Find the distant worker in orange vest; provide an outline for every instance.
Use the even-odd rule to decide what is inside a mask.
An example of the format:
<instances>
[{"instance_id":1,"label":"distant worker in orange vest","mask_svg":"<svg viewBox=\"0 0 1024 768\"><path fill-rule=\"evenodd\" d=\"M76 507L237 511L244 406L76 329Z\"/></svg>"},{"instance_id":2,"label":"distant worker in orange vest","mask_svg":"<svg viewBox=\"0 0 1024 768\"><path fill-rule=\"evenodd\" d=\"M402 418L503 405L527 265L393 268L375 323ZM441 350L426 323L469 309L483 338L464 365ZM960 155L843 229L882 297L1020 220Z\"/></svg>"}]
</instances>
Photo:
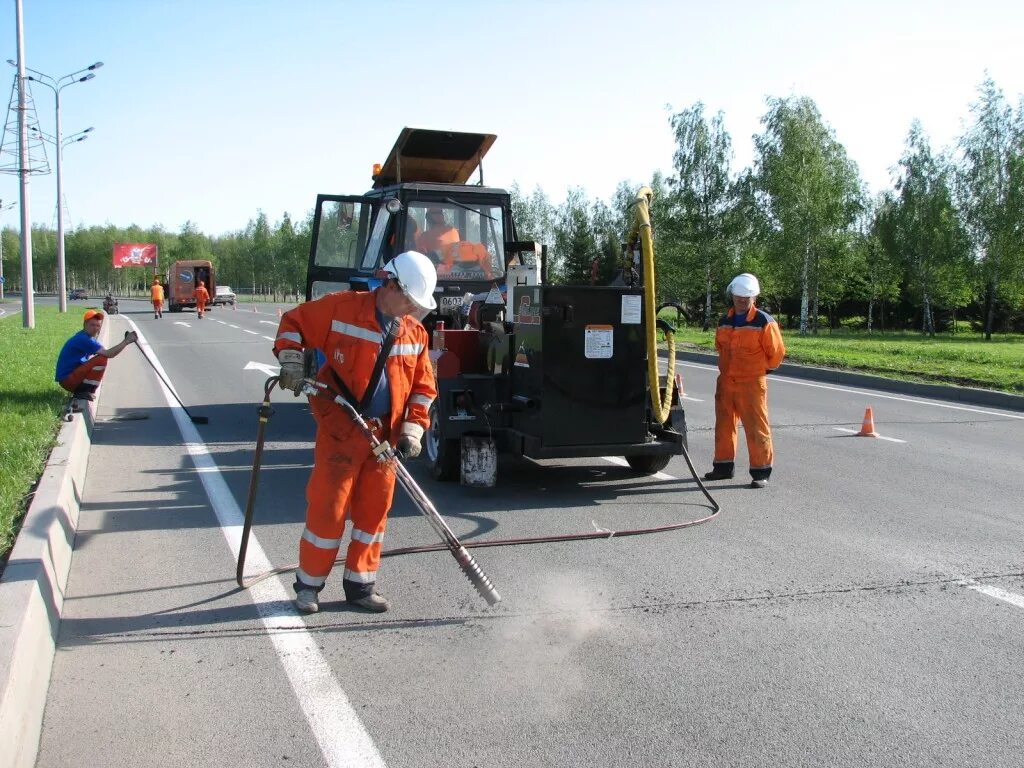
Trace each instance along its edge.
<instances>
[{"instance_id":1,"label":"distant worker in orange vest","mask_svg":"<svg viewBox=\"0 0 1024 768\"><path fill-rule=\"evenodd\" d=\"M204 314L206 304L210 299L210 295L203 281L199 281L194 293L197 305L197 313L198 319L202 319Z\"/></svg>"},{"instance_id":2,"label":"distant worker in orange vest","mask_svg":"<svg viewBox=\"0 0 1024 768\"><path fill-rule=\"evenodd\" d=\"M439 207L432 207L427 209L426 216L426 229L416 236L417 251L423 253L429 257L436 263L440 262L446 247L458 242L462 239L457 229L446 222L444 209Z\"/></svg>"},{"instance_id":3,"label":"distant worker in orange vest","mask_svg":"<svg viewBox=\"0 0 1024 768\"><path fill-rule=\"evenodd\" d=\"M761 291L755 275L744 273L734 278L725 291L734 305L720 321L715 338L720 373L718 377L715 396L715 449L712 471L704 475L705 480L733 479L737 444L737 421L743 424L748 450L752 488L766 488L773 468L773 447L768 415L766 374L779 367L786 353L778 323L767 313L755 307L755 300Z\"/></svg>"},{"instance_id":4,"label":"distant worker in orange vest","mask_svg":"<svg viewBox=\"0 0 1024 768\"><path fill-rule=\"evenodd\" d=\"M155 319L162 318L162 306L164 299L164 290L158 278L154 277L151 287L151 301L153 305Z\"/></svg>"}]
</instances>

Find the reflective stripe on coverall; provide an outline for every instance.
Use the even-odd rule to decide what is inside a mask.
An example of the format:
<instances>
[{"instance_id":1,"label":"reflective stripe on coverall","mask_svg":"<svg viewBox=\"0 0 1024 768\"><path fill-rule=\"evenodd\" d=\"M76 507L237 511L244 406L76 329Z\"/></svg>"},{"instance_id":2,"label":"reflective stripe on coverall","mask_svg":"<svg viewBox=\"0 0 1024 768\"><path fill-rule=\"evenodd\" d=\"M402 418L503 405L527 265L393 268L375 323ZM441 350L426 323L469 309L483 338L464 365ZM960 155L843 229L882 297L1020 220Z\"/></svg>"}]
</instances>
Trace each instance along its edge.
<instances>
[{"instance_id":1,"label":"reflective stripe on coverall","mask_svg":"<svg viewBox=\"0 0 1024 768\"><path fill-rule=\"evenodd\" d=\"M59 382L60 386L67 391L73 393L81 387L90 392L95 392L105 373L106 366L109 358L102 354L98 354L77 367L67 376Z\"/></svg>"},{"instance_id":2,"label":"reflective stripe on coverall","mask_svg":"<svg viewBox=\"0 0 1024 768\"><path fill-rule=\"evenodd\" d=\"M358 600L374 590L387 515L393 499L395 478L393 470L377 462L364 435L340 407L324 398L311 397L310 404L317 426L313 468L307 486L306 526L300 539L298 580L305 585L321 588L329 575L341 544L346 515L352 520L352 537L347 550L344 578L345 597ZM342 292L300 305L282 315L274 351L314 347L323 351L327 361L316 378L337 390L336 375L356 398L365 391L383 340L375 310L376 292ZM437 394L429 358L427 332L417 320L404 317L385 366L391 401L390 414L376 430L377 437L395 442L400 431L418 439L429 424L429 408Z\"/></svg>"},{"instance_id":3,"label":"reflective stripe on coverall","mask_svg":"<svg viewBox=\"0 0 1024 768\"><path fill-rule=\"evenodd\" d=\"M751 476L756 479L766 479L771 475L773 460L772 440L768 417L766 372L778 367L784 358L785 349L778 323L764 311L752 306L738 326L734 325L735 310L731 309L720 321L715 340L720 372L716 386L715 405L716 412L714 469L732 473L737 449L737 420L743 424L748 450Z\"/></svg>"}]
</instances>

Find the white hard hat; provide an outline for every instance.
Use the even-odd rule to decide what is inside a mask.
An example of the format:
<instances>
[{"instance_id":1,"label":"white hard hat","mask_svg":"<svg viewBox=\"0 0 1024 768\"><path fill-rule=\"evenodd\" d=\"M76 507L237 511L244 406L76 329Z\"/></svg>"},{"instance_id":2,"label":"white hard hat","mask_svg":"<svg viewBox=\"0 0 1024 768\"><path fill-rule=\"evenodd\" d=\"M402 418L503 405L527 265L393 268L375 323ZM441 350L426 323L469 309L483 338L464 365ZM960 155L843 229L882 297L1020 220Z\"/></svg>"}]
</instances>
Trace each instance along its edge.
<instances>
[{"instance_id":1,"label":"white hard hat","mask_svg":"<svg viewBox=\"0 0 1024 768\"><path fill-rule=\"evenodd\" d=\"M759 283L756 277L749 273L742 273L734 278L726 289L726 294L731 296L750 297L757 297L760 293L760 288Z\"/></svg>"},{"instance_id":2,"label":"white hard hat","mask_svg":"<svg viewBox=\"0 0 1024 768\"><path fill-rule=\"evenodd\" d=\"M407 251L397 255L382 268L394 276L406 296L424 311L430 311L436 309L436 303L433 296L437 277L435 268L431 261L424 255L415 251Z\"/></svg>"}]
</instances>

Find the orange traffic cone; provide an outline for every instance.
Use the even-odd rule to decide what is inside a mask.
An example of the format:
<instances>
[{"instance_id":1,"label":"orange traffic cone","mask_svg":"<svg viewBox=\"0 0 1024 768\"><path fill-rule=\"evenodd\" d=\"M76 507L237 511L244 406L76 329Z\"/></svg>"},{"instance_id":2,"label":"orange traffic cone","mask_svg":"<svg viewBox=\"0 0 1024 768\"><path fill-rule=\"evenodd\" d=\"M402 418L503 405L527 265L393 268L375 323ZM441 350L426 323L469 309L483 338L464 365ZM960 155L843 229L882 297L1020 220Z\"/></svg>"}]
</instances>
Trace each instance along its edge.
<instances>
[{"instance_id":1,"label":"orange traffic cone","mask_svg":"<svg viewBox=\"0 0 1024 768\"><path fill-rule=\"evenodd\" d=\"M278 308L277 311L277 316L280 318L282 316L282 312L281 308Z\"/></svg>"},{"instance_id":2,"label":"orange traffic cone","mask_svg":"<svg viewBox=\"0 0 1024 768\"><path fill-rule=\"evenodd\" d=\"M871 406L867 406L865 412L861 429L856 436L876 437L878 436L875 431L873 419L873 411Z\"/></svg>"},{"instance_id":3,"label":"orange traffic cone","mask_svg":"<svg viewBox=\"0 0 1024 768\"><path fill-rule=\"evenodd\" d=\"M681 401L685 398L683 375L677 371L674 378L676 391L677 391L679 401Z\"/></svg>"}]
</instances>

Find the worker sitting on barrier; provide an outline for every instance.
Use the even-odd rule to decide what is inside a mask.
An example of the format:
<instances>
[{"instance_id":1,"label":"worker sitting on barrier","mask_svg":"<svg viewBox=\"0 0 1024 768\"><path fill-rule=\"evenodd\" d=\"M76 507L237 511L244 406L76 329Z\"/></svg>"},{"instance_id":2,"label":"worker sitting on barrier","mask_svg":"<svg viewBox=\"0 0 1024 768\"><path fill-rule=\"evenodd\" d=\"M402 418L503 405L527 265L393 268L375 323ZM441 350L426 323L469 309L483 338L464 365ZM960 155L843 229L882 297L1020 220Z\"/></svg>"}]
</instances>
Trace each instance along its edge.
<instances>
[{"instance_id":1,"label":"worker sitting on barrier","mask_svg":"<svg viewBox=\"0 0 1024 768\"><path fill-rule=\"evenodd\" d=\"M432 207L427 209L426 216L426 229L416 237L416 250L439 262L445 246L457 243L462 239L456 228L448 224L445 218L444 208Z\"/></svg>"},{"instance_id":2,"label":"worker sitting on barrier","mask_svg":"<svg viewBox=\"0 0 1024 768\"><path fill-rule=\"evenodd\" d=\"M433 294L436 283L435 268L423 254L412 251L401 253L383 267L384 283L372 292L338 292L297 306L282 316L274 348L281 365L279 386L301 392L304 379L303 348L323 349L326 359L316 378L345 396L373 427L379 440L392 442L401 458L417 457L436 389L428 351L428 334L416 318L436 308ZM319 597L340 549L347 514L351 516L352 534L345 561L343 585L347 603L372 612L388 611L388 601L374 591L385 528L394 493L395 473L389 465L380 463L364 434L341 407L325 398L311 397L310 406L317 424L313 467L307 486L306 526L300 538L295 605L304 614L319 611Z\"/></svg>"},{"instance_id":3,"label":"worker sitting on barrier","mask_svg":"<svg viewBox=\"0 0 1024 768\"><path fill-rule=\"evenodd\" d=\"M83 329L75 334L66 341L57 358L55 374L55 380L76 399L91 401L95 400L95 393L104 375L107 360L116 356L127 346L137 340L137 334L133 331L126 333L123 341L108 349L104 348L97 340L104 317L103 313L94 309L85 311L83 318Z\"/></svg>"}]
</instances>

